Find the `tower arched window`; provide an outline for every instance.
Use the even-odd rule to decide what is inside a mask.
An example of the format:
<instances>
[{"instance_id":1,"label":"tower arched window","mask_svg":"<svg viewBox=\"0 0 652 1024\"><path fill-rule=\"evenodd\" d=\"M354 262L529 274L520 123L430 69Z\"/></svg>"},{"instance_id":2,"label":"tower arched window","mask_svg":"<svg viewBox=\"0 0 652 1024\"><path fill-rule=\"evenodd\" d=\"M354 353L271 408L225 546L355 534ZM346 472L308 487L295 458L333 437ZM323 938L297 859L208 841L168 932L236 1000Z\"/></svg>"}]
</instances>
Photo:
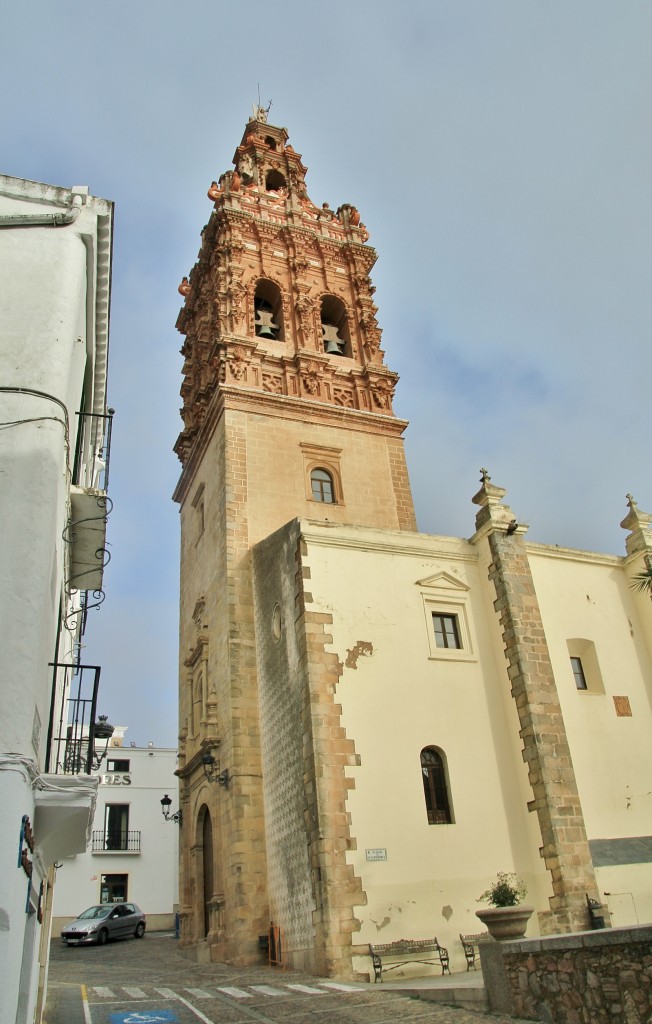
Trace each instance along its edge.
<instances>
[{"instance_id":1,"label":"tower arched window","mask_svg":"<svg viewBox=\"0 0 652 1024\"><path fill-rule=\"evenodd\" d=\"M428 823L433 824L452 823L451 805L445 761L442 752L434 746L428 746L421 751L420 760Z\"/></svg>"},{"instance_id":2,"label":"tower arched window","mask_svg":"<svg viewBox=\"0 0 652 1024\"><path fill-rule=\"evenodd\" d=\"M273 169L267 172L265 180L265 185L266 191L273 192L278 192L287 187L287 181L283 174L277 170Z\"/></svg>"},{"instance_id":3,"label":"tower arched window","mask_svg":"<svg viewBox=\"0 0 652 1024\"><path fill-rule=\"evenodd\" d=\"M284 340L283 315L283 306L280 288L273 282L262 278L256 285L254 299L254 328L256 336L270 340Z\"/></svg>"},{"instance_id":4,"label":"tower arched window","mask_svg":"<svg viewBox=\"0 0 652 1024\"><path fill-rule=\"evenodd\" d=\"M322 332L322 340L325 352L332 355L351 356L351 346L346 307L342 300L332 295L325 295L322 299L320 313Z\"/></svg>"},{"instance_id":5,"label":"tower arched window","mask_svg":"<svg viewBox=\"0 0 652 1024\"><path fill-rule=\"evenodd\" d=\"M333 478L329 472L322 468L317 468L312 470L310 477L312 495L314 500L325 503L335 503L335 494Z\"/></svg>"}]
</instances>

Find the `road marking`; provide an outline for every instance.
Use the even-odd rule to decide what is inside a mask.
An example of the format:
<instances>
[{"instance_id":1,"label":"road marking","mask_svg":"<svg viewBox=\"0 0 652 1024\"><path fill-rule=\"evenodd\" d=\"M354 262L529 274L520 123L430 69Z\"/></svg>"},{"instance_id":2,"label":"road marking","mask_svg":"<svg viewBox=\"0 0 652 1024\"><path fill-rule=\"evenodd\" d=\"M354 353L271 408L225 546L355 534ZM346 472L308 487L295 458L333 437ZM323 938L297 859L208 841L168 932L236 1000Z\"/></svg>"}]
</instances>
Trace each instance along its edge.
<instances>
[{"instance_id":1,"label":"road marking","mask_svg":"<svg viewBox=\"0 0 652 1024\"><path fill-rule=\"evenodd\" d=\"M183 990L196 998L201 999L208 999L213 998L212 994L201 989L195 988L186 988Z\"/></svg>"},{"instance_id":2,"label":"road marking","mask_svg":"<svg viewBox=\"0 0 652 1024\"><path fill-rule=\"evenodd\" d=\"M136 987L123 986L123 991L129 996L133 998L140 999L145 999L146 995L144 991L140 988Z\"/></svg>"},{"instance_id":3,"label":"road marking","mask_svg":"<svg viewBox=\"0 0 652 1024\"><path fill-rule=\"evenodd\" d=\"M161 1024L179 1024L178 1019L172 1011L166 1010L144 1011L142 1012L130 1011L110 1014L109 1018L110 1024Z\"/></svg>"},{"instance_id":4,"label":"road marking","mask_svg":"<svg viewBox=\"0 0 652 1024\"><path fill-rule=\"evenodd\" d=\"M178 998L175 992L168 988L155 988L154 990L160 995L167 999L174 999Z\"/></svg>"},{"instance_id":5,"label":"road marking","mask_svg":"<svg viewBox=\"0 0 652 1024\"><path fill-rule=\"evenodd\" d=\"M344 992L360 991L356 986L332 982L324 982L319 985L328 988L333 989Z\"/></svg>"},{"instance_id":6,"label":"road marking","mask_svg":"<svg viewBox=\"0 0 652 1024\"><path fill-rule=\"evenodd\" d=\"M86 986L82 984L81 987L82 1002L83 1006L85 1024L92 1024L87 996L87 991Z\"/></svg>"},{"instance_id":7,"label":"road marking","mask_svg":"<svg viewBox=\"0 0 652 1024\"><path fill-rule=\"evenodd\" d=\"M252 998L252 994L236 987L218 987L217 990L222 993L233 998L238 999Z\"/></svg>"},{"instance_id":8,"label":"road marking","mask_svg":"<svg viewBox=\"0 0 652 1024\"><path fill-rule=\"evenodd\" d=\"M107 987L103 987L95 986L93 990L98 997L103 998L115 999L115 994L111 989Z\"/></svg>"},{"instance_id":9,"label":"road marking","mask_svg":"<svg viewBox=\"0 0 652 1024\"><path fill-rule=\"evenodd\" d=\"M252 985L248 986L254 991L262 994L276 997L280 996L284 996L286 993L278 989L265 985Z\"/></svg>"},{"instance_id":10,"label":"road marking","mask_svg":"<svg viewBox=\"0 0 652 1024\"><path fill-rule=\"evenodd\" d=\"M286 987L294 991L306 994L326 994L323 989L320 989L306 985L300 984L288 984Z\"/></svg>"},{"instance_id":11,"label":"road marking","mask_svg":"<svg viewBox=\"0 0 652 1024\"><path fill-rule=\"evenodd\" d=\"M172 997L183 1004L189 1009L205 1024L214 1024L214 1022L203 1014L200 1010L180 995L173 993Z\"/></svg>"}]
</instances>

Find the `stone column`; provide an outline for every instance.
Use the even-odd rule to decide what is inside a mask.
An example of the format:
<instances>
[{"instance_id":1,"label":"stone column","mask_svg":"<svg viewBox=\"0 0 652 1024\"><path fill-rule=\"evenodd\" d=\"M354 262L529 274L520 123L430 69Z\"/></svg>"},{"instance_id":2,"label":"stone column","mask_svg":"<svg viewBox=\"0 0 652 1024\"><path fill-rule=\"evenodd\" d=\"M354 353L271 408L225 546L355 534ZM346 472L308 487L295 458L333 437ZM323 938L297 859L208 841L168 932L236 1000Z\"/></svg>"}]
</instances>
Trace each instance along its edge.
<instances>
[{"instance_id":1,"label":"stone column","mask_svg":"<svg viewBox=\"0 0 652 1024\"><path fill-rule=\"evenodd\" d=\"M537 814L542 840L540 854L550 875L554 894L550 899L550 912L539 912L539 924L543 934L586 930L589 926L586 895L600 902L577 785L542 620L523 536L528 527L518 523L509 506L501 504L506 491L492 484L486 470L482 470L482 486L472 501L481 507L476 517L476 533L471 542L478 544L486 540L490 557L488 574L496 593L494 608L499 617L509 680L519 716L523 759L527 765L533 799L528 802L528 810Z\"/></svg>"}]
</instances>

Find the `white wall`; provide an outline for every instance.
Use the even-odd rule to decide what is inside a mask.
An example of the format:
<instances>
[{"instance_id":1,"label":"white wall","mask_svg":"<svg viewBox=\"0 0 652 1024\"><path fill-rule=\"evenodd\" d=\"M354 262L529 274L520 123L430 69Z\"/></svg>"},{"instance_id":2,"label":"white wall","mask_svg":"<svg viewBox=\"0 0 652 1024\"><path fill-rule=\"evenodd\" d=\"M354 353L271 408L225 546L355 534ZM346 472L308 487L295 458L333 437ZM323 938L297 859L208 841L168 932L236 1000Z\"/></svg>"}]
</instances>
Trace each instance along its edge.
<instances>
[{"instance_id":1,"label":"white wall","mask_svg":"<svg viewBox=\"0 0 652 1024\"><path fill-rule=\"evenodd\" d=\"M343 665L335 700L342 705L342 722L362 762L346 771L356 781L347 803L357 848L347 856L367 893L368 904L355 910L363 925L355 942L387 942L405 937L422 938L435 936L449 948L454 968L465 966L458 933L480 931L476 900L498 871L518 871L532 893L542 892L543 901L551 892L537 852L540 838L526 809L527 777L520 753L519 726L513 702L503 702L506 668L497 662L487 619L476 550L464 540L345 529L340 545L331 531L322 545L309 530L306 562L310 568L311 609L333 615L333 648ZM446 754L454 823L431 825L427 820L419 756L425 746L437 746ZM431 645L432 610L456 611L467 632L463 651L440 652ZM386 849L385 861L366 861L366 850ZM351 658L361 641L371 645L371 653ZM355 968L368 971L369 961L359 960ZM537 934L535 917L528 934Z\"/></svg>"},{"instance_id":2,"label":"white wall","mask_svg":"<svg viewBox=\"0 0 652 1024\"><path fill-rule=\"evenodd\" d=\"M545 912L553 889L538 852L541 842L536 816L526 810L532 796L521 754L519 723L510 688L486 567L478 563L478 550L464 540L347 528L324 529L301 522L310 573L311 610L332 614L332 646L343 667L334 700L342 705L342 722L362 763L346 770L355 783L347 802L356 849L347 855L369 900L355 911L363 926L354 940L360 944L435 936L450 949L453 969L465 969L458 933L483 930L475 915L478 897L498 871L515 871L528 885L528 902ZM651 834L652 795L651 713L648 687L652 676L644 633L650 627L635 612L622 559L577 553L571 556L533 546L529 552L590 839ZM419 762L420 749L431 744L444 750L447 758L454 824L429 825L427 821ZM646 864L602 868L597 880L603 890L634 895L635 912L640 916L652 912L652 889ZM606 694L579 693L574 684L566 641L571 636L596 640ZM466 632L463 652L434 652L429 637L431 610L456 611ZM636 923L630 895L612 899L619 923ZM612 695L628 694L634 711L631 718L616 717ZM386 850L387 860L367 861L365 850ZM537 935L536 916L532 917L527 935ZM369 961L361 958L353 966L368 971Z\"/></svg>"},{"instance_id":3,"label":"white wall","mask_svg":"<svg viewBox=\"0 0 652 1024\"><path fill-rule=\"evenodd\" d=\"M178 780L174 773L177 766L176 751L168 748L135 748L128 745L108 748L107 760L117 759L130 761L129 773L106 771L106 760L100 770L97 806L92 828L94 832L104 830L106 804L125 804L129 806L129 831L140 831L140 852L92 852L92 848L73 857L65 858L58 871L55 889L53 934L57 934L64 921L75 917L86 907L101 901L101 874L128 874L128 900L137 903L147 916L149 930L173 927L175 906L178 902L178 857L179 827L175 822L163 820L160 801L166 792L172 800L171 812L178 810Z\"/></svg>"},{"instance_id":4,"label":"white wall","mask_svg":"<svg viewBox=\"0 0 652 1024\"><path fill-rule=\"evenodd\" d=\"M28 855L33 865L32 888L37 896L51 857L57 857L55 804L60 800L64 817L70 814L72 846L84 837L93 802L95 784L81 778L56 790L44 775L53 668L61 602L67 603L64 586L66 553L62 534L68 519L68 498L84 379L103 410L104 397L112 219L112 204L88 195L75 199L72 191L0 175L0 218L60 213L70 210L74 201L81 209L74 222L64 227L0 226L0 424L0 650L2 654L2 715L0 719L0 795L4 824L0 848L0 1020L32 1021L36 1005L38 974L40 927L35 914L26 914L26 874L16 863L21 821L26 814L34 831L36 849ZM104 308L99 310L96 288L101 278ZM95 373L99 335L102 348L100 369Z\"/></svg>"}]
</instances>

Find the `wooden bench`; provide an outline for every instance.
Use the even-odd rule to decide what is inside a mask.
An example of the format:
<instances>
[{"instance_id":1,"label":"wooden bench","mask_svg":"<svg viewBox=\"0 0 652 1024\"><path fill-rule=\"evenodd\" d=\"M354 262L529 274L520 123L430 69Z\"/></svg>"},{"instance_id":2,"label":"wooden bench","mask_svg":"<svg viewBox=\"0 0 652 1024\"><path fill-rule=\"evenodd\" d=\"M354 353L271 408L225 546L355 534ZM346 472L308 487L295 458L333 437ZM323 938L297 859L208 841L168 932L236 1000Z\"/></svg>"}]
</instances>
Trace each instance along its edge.
<instances>
[{"instance_id":1,"label":"wooden bench","mask_svg":"<svg viewBox=\"0 0 652 1024\"><path fill-rule=\"evenodd\" d=\"M374 982L383 981L383 973L412 963L431 965L435 964L441 967L443 974L450 974L449 963L449 955L447 949L439 944L436 937L432 939L418 940L398 940L394 942L383 944L369 944L369 949L374 971ZM383 960L387 958L400 958L387 966Z\"/></svg>"},{"instance_id":2,"label":"wooden bench","mask_svg":"<svg viewBox=\"0 0 652 1024\"><path fill-rule=\"evenodd\" d=\"M460 939L463 947L467 965L467 972L471 969L477 969L476 962L479 958L478 942L488 936L488 932L471 934L464 934L460 933Z\"/></svg>"}]
</instances>

